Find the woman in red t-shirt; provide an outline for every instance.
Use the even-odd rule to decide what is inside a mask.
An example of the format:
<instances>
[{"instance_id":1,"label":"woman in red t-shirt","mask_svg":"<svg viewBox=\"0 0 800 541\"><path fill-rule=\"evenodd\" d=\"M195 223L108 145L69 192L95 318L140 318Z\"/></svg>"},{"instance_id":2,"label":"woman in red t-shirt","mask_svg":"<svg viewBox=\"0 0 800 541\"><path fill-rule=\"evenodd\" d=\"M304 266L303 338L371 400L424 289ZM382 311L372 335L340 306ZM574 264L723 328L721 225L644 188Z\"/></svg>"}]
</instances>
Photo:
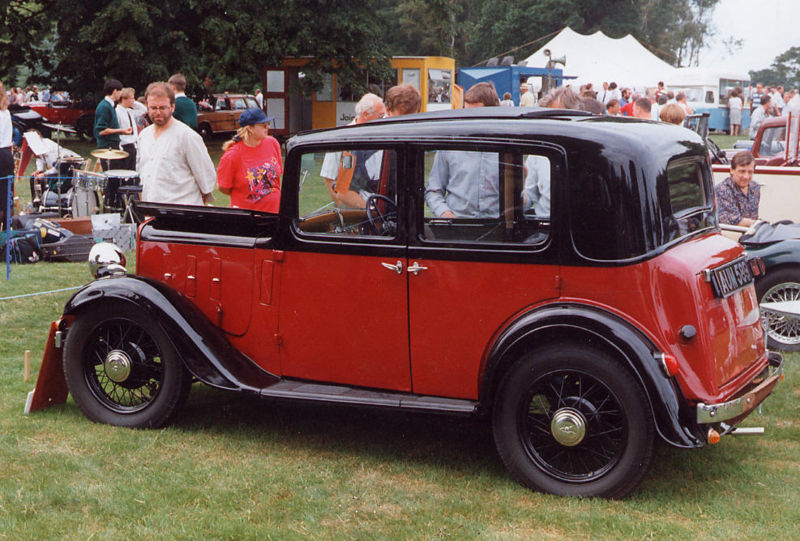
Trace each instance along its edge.
<instances>
[{"instance_id":1,"label":"woman in red t-shirt","mask_svg":"<svg viewBox=\"0 0 800 541\"><path fill-rule=\"evenodd\" d=\"M282 173L282 163L280 146L275 138L268 136L268 125L269 119L261 109L253 108L244 111L239 118L240 127L233 139L223 145L224 152L217 170L217 181L221 192L230 195L232 207L245 208L274 213L278 213L280 200L280 177Z\"/></svg>"}]
</instances>

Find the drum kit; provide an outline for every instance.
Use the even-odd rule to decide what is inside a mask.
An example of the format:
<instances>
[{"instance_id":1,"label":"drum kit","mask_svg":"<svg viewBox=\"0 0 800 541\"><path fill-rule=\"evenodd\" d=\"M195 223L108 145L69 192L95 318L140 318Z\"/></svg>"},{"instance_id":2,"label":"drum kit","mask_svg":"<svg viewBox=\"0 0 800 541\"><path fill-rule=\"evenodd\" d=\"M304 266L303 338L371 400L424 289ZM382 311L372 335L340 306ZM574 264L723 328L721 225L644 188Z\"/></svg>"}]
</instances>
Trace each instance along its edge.
<instances>
[{"instance_id":1,"label":"drum kit","mask_svg":"<svg viewBox=\"0 0 800 541\"><path fill-rule=\"evenodd\" d=\"M56 164L57 177L46 179L44 186L37 182L34 186L34 207L39 202L39 212L57 212L59 216L86 217L99 212L108 213L120 213L132 222L136 221L132 206L133 201L137 199L141 189L139 174L134 170L108 169L104 172L91 172L86 167L86 160L79 157L59 157ZM126 151L115 149L98 149L91 152L91 155L109 164L111 160L123 159L129 155Z\"/></svg>"}]
</instances>

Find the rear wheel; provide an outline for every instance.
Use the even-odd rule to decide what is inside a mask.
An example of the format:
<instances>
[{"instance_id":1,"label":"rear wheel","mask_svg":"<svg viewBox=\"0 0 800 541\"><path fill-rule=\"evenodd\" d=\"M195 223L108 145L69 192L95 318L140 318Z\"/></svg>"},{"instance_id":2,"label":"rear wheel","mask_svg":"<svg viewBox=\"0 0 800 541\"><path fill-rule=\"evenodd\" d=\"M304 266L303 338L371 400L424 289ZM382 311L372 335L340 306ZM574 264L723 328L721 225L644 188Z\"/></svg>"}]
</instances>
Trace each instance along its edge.
<instances>
[{"instance_id":1,"label":"rear wheel","mask_svg":"<svg viewBox=\"0 0 800 541\"><path fill-rule=\"evenodd\" d=\"M198 130L200 134L204 140L208 140L211 136L213 132L212 131L210 125L204 123L200 125Z\"/></svg>"},{"instance_id":2,"label":"rear wheel","mask_svg":"<svg viewBox=\"0 0 800 541\"><path fill-rule=\"evenodd\" d=\"M155 322L136 307L127 304L115 303L89 310L77 316L69 330L65 347L63 364L68 387L81 411L93 421L132 428L160 427L168 423L185 401L192 381L167 336Z\"/></svg>"},{"instance_id":3,"label":"rear wheel","mask_svg":"<svg viewBox=\"0 0 800 541\"><path fill-rule=\"evenodd\" d=\"M756 283L756 291L759 303L793 301L800 300L800 268L780 268L773 270L768 270L766 275ZM767 330L767 344L769 348L791 352L800 351L800 319L774 314L767 311L762 311L762 319Z\"/></svg>"},{"instance_id":4,"label":"rear wheel","mask_svg":"<svg viewBox=\"0 0 800 541\"><path fill-rule=\"evenodd\" d=\"M639 384L624 366L606 354L586 347L561 345L539 348L525 355L507 373L498 390L493 413L493 430L498 453L511 474L522 484L535 490L566 496L621 498L634 489L646 474L651 463L654 445L654 429L648 402Z\"/></svg>"}]
</instances>

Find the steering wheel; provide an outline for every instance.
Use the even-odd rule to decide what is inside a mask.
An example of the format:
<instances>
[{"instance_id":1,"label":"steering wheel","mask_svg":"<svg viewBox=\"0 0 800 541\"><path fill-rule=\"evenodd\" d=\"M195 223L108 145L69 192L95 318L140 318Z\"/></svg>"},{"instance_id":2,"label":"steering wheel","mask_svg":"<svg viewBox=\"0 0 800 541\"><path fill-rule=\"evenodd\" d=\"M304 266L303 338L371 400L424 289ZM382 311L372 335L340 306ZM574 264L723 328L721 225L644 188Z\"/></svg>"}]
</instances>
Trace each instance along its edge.
<instances>
[{"instance_id":1,"label":"steering wheel","mask_svg":"<svg viewBox=\"0 0 800 541\"><path fill-rule=\"evenodd\" d=\"M718 145L710 138L706 138L706 143L712 155L713 161L723 164L729 164L729 161L724 151L722 151Z\"/></svg>"},{"instance_id":2,"label":"steering wheel","mask_svg":"<svg viewBox=\"0 0 800 541\"><path fill-rule=\"evenodd\" d=\"M374 234L384 236L393 236L397 228L396 220L397 212L397 205L393 200L383 195L373 193L368 196L365 207L366 216ZM383 211L379 206L379 202L384 202L386 206Z\"/></svg>"}]
</instances>

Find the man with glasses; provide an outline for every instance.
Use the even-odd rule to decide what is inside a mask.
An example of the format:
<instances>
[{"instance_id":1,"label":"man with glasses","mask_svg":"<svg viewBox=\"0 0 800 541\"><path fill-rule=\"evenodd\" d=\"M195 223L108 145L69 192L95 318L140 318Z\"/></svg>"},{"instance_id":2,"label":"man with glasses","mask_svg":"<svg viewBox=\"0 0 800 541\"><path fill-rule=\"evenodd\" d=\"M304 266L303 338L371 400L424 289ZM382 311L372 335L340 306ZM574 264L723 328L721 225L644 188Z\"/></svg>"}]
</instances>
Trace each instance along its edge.
<instances>
[{"instance_id":1,"label":"man with glasses","mask_svg":"<svg viewBox=\"0 0 800 541\"><path fill-rule=\"evenodd\" d=\"M185 124L176 120L173 116L175 104L175 95L170 85L163 81L149 84L145 94L147 108L152 124L142 131L139 140L139 152L140 156L137 168L142 182L142 200L163 203L199 205L213 201L213 193L216 183L216 170L201 136Z\"/></svg>"},{"instance_id":2,"label":"man with glasses","mask_svg":"<svg viewBox=\"0 0 800 541\"><path fill-rule=\"evenodd\" d=\"M382 159L382 151L371 151L337 152L326 153L320 173L331 197L338 207L349 208L365 208L367 196L375 191L371 185L379 178ZM383 118L386 114L385 104L378 95L366 93L355 106L356 117L351 124L359 124Z\"/></svg>"}]
</instances>

